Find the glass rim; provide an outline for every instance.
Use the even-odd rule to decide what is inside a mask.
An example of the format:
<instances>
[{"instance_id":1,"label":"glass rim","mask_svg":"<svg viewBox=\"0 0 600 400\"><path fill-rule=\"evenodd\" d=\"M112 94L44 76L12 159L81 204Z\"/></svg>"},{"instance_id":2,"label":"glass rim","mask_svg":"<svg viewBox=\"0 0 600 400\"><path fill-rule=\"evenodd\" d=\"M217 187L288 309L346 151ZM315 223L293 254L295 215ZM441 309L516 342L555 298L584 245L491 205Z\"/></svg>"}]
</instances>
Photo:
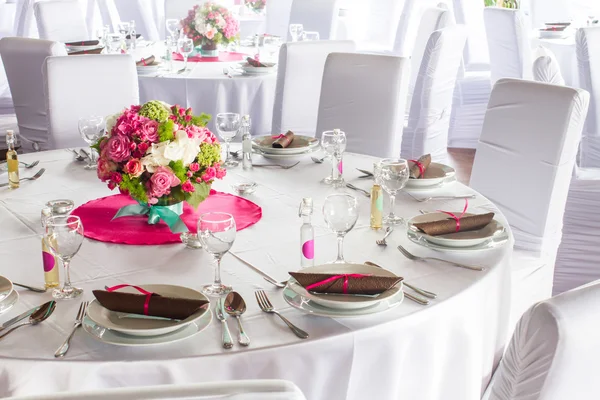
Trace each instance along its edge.
<instances>
[{"instance_id":1,"label":"glass rim","mask_svg":"<svg viewBox=\"0 0 600 400\"><path fill-rule=\"evenodd\" d=\"M322 132L322 136L325 135L333 135L335 134L335 130L327 130ZM345 136L345 132L341 130L340 129L338 134L344 134Z\"/></svg>"},{"instance_id":2,"label":"glass rim","mask_svg":"<svg viewBox=\"0 0 600 400\"><path fill-rule=\"evenodd\" d=\"M227 112L223 113L218 113L216 116L216 118L222 117L237 116L239 118L241 118L241 114L232 112Z\"/></svg>"},{"instance_id":3,"label":"glass rim","mask_svg":"<svg viewBox=\"0 0 600 400\"><path fill-rule=\"evenodd\" d=\"M376 164L382 165L385 164L391 165L396 164L408 164L408 160L400 158L385 158L381 160Z\"/></svg>"},{"instance_id":4,"label":"glass rim","mask_svg":"<svg viewBox=\"0 0 600 400\"><path fill-rule=\"evenodd\" d=\"M55 226L65 226L73 224L75 222L79 222L77 223L81 224L81 218L78 216L68 214L70 215L53 215L49 217L46 218L45 223L46 227L50 225ZM53 223L52 221L60 219L71 219L72 217L72 220L62 223Z\"/></svg>"},{"instance_id":5,"label":"glass rim","mask_svg":"<svg viewBox=\"0 0 600 400\"><path fill-rule=\"evenodd\" d=\"M233 215L229 213L216 211L214 212L209 212L201 214L198 220L198 225L202 222L215 223L222 223L231 220L235 223L235 219ZM211 215L216 215L225 216L229 217L227 219L219 220L208 220L203 218L207 217Z\"/></svg>"},{"instance_id":6,"label":"glass rim","mask_svg":"<svg viewBox=\"0 0 600 400\"><path fill-rule=\"evenodd\" d=\"M344 197L352 199L356 202L357 202L357 197L351 194L347 193L335 193L327 196L326 195L325 201L326 201L330 198L340 197Z\"/></svg>"}]
</instances>

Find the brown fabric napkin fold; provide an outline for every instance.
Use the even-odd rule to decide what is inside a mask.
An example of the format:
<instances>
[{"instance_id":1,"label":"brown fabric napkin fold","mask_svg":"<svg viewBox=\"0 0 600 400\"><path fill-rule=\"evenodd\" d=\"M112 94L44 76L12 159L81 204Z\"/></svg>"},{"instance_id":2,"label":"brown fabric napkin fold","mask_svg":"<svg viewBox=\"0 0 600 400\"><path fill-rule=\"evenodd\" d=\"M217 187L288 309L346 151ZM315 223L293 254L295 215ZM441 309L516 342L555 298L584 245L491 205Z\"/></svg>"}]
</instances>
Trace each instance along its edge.
<instances>
[{"instance_id":1,"label":"brown fabric napkin fold","mask_svg":"<svg viewBox=\"0 0 600 400\"><path fill-rule=\"evenodd\" d=\"M418 165L419 164L413 163L410 167L410 178L417 179L421 178L422 179L427 169L431 163L431 157L430 153L425 155L421 156L417 161L423 165L423 174L422 176L421 171Z\"/></svg>"},{"instance_id":2,"label":"brown fabric napkin fold","mask_svg":"<svg viewBox=\"0 0 600 400\"><path fill-rule=\"evenodd\" d=\"M255 59L251 57L247 57L247 59L246 59L248 63L249 64L254 67L266 67L266 65Z\"/></svg>"},{"instance_id":3,"label":"brown fabric napkin fold","mask_svg":"<svg viewBox=\"0 0 600 400\"><path fill-rule=\"evenodd\" d=\"M141 37L141 34L137 34L135 35L136 39L137 39ZM129 39L127 40L131 39L131 35L127 34L129 35L126 35L126 39Z\"/></svg>"},{"instance_id":4,"label":"brown fabric napkin fold","mask_svg":"<svg viewBox=\"0 0 600 400\"><path fill-rule=\"evenodd\" d=\"M99 40L89 40L87 41L78 41L65 43L66 46L92 46L99 45Z\"/></svg>"},{"instance_id":5,"label":"brown fabric napkin fold","mask_svg":"<svg viewBox=\"0 0 600 400\"><path fill-rule=\"evenodd\" d=\"M90 50L86 50L71 52L68 53L68 55L73 55L92 54L101 54L102 50L103 52L104 47L100 47L102 48L98 48Z\"/></svg>"},{"instance_id":6,"label":"brown fabric napkin fold","mask_svg":"<svg viewBox=\"0 0 600 400\"><path fill-rule=\"evenodd\" d=\"M348 280L347 294L373 295L383 293L399 283L404 278L400 277L388 277L371 275L358 278L349 277ZM305 273L295 272L288 273L297 280L300 285L306 288L311 285L339 275L338 274ZM345 279L341 278L308 290L312 292L319 293L329 293L340 294L344 293L343 287Z\"/></svg>"},{"instance_id":7,"label":"brown fabric napkin fold","mask_svg":"<svg viewBox=\"0 0 600 400\"><path fill-rule=\"evenodd\" d=\"M428 235L433 236L455 233L457 224L456 220L450 217L446 219L437 221L422 223L415 223L414 226ZM489 224L494 217L495 213L489 213L485 214L461 217L460 221L460 227L459 232L463 232L481 229Z\"/></svg>"},{"instance_id":8,"label":"brown fabric napkin fold","mask_svg":"<svg viewBox=\"0 0 600 400\"><path fill-rule=\"evenodd\" d=\"M147 58L143 58L139 61L136 62L136 66L148 66L155 62L155 58L153 55Z\"/></svg>"},{"instance_id":9,"label":"brown fabric napkin fold","mask_svg":"<svg viewBox=\"0 0 600 400\"><path fill-rule=\"evenodd\" d=\"M294 134L292 131L288 131L284 136L279 138L272 143L272 147L275 148L285 148L287 147L293 142L294 138Z\"/></svg>"},{"instance_id":10,"label":"brown fabric napkin fold","mask_svg":"<svg viewBox=\"0 0 600 400\"><path fill-rule=\"evenodd\" d=\"M203 306L209 303L204 300L197 300L159 296L158 294L153 294L149 301L148 310L148 315L152 316L183 320L195 313ZM100 290L94 290L93 294L102 306L112 311L119 312L144 315L144 306L148 295L119 292L111 292Z\"/></svg>"}]
</instances>

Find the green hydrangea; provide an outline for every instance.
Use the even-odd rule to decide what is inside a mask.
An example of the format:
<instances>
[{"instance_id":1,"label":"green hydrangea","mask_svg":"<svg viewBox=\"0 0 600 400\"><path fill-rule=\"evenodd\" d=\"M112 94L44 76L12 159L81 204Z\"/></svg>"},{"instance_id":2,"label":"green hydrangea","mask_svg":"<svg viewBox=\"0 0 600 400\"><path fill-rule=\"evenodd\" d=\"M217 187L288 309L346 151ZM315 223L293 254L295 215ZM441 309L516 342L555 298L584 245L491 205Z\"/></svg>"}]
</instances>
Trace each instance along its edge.
<instances>
[{"instance_id":1,"label":"green hydrangea","mask_svg":"<svg viewBox=\"0 0 600 400\"><path fill-rule=\"evenodd\" d=\"M213 165L221 160L221 146L217 143L213 144L203 143L200 147L200 152L197 158L198 162L200 165L201 169L208 167Z\"/></svg>"},{"instance_id":2,"label":"green hydrangea","mask_svg":"<svg viewBox=\"0 0 600 400\"><path fill-rule=\"evenodd\" d=\"M177 161L170 161L169 166L177 177L181 182L185 182L188 178L186 174L188 169L184 167L182 159Z\"/></svg>"},{"instance_id":3,"label":"green hydrangea","mask_svg":"<svg viewBox=\"0 0 600 400\"><path fill-rule=\"evenodd\" d=\"M131 178L128 174L122 174L122 180L119 185L120 189L129 193L131 197L141 202L147 203L148 199L145 187L144 186L139 177L135 178Z\"/></svg>"},{"instance_id":4,"label":"green hydrangea","mask_svg":"<svg viewBox=\"0 0 600 400\"><path fill-rule=\"evenodd\" d=\"M139 115L149 118L158 122L163 122L167 121L170 115L169 108L161 102L156 100L152 100L144 104L139 111Z\"/></svg>"},{"instance_id":5,"label":"green hydrangea","mask_svg":"<svg viewBox=\"0 0 600 400\"><path fill-rule=\"evenodd\" d=\"M158 133L159 137L159 141L162 142L174 140L174 122L170 119L165 122L160 124L159 123Z\"/></svg>"},{"instance_id":6,"label":"green hydrangea","mask_svg":"<svg viewBox=\"0 0 600 400\"><path fill-rule=\"evenodd\" d=\"M201 115L197 116L193 116L191 122L193 125L205 127L211 119L211 116L207 114L203 113Z\"/></svg>"}]
</instances>

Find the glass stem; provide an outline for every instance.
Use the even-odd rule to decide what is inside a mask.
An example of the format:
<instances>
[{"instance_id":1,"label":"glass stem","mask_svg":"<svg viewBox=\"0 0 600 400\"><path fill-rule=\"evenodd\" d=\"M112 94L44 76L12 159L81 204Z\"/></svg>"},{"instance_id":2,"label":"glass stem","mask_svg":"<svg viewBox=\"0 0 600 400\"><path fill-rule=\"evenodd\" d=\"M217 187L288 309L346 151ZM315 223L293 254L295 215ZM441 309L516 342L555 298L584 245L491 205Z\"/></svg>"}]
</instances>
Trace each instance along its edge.
<instances>
[{"instance_id":1,"label":"glass stem","mask_svg":"<svg viewBox=\"0 0 600 400\"><path fill-rule=\"evenodd\" d=\"M338 249L338 253L337 257L336 262L344 262L343 253L343 248L344 236L342 235L338 235L337 238Z\"/></svg>"},{"instance_id":2,"label":"glass stem","mask_svg":"<svg viewBox=\"0 0 600 400\"><path fill-rule=\"evenodd\" d=\"M217 286L221 286L221 276L220 271L221 257L219 257L215 256L216 265L215 272L214 286L217 287Z\"/></svg>"},{"instance_id":3,"label":"glass stem","mask_svg":"<svg viewBox=\"0 0 600 400\"><path fill-rule=\"evenodd\" d=\"M396 193L392 193L394 194L390 194L390 212L389 216L392 217L394 217L395 216L394 211L395 207Z\"/></svg>"},{"instance_id":4,"label":"glass stem","mask_svg":"<svg viewBox=\"0 0 600 400\"><path fill-rule=\"evenodd\" d=\"M340 177L339 168L338 170L339 166L340 159L338 154L334 153L332 157L332 179L337 181Z\"/></svg>"},{"instance_id":5,"label":"glass stem","mask_svg":"<svg viewBox=\"0 0 600 400\"><path fill-rule=\"evenodd\" d=\"M91 166L95 165L96 161L95 153L94 149L90 146L90 166Z\"/></svg>"},{"instance_id":6,"label":"glass stem","mask_svg":"<svg viewBox=\"0 0 600 400\"><path fill-rule=\"evenodd\" d=\"M227 140L225 140L226 156L225 160L225 164L227 164L230 160L230 142Z\"/></svg>"},{"instance_id":7,"label":"glass stem","mask_svg":"<svg viewBox=\"0 0 600 400\"><path fill-rule=\"evenodd\" d=\"M63 287L63 291L69 291L72 289L70 277L70 261L66 260L62 260L65 271L65 281Z\"/></svg>"}]
</instances>

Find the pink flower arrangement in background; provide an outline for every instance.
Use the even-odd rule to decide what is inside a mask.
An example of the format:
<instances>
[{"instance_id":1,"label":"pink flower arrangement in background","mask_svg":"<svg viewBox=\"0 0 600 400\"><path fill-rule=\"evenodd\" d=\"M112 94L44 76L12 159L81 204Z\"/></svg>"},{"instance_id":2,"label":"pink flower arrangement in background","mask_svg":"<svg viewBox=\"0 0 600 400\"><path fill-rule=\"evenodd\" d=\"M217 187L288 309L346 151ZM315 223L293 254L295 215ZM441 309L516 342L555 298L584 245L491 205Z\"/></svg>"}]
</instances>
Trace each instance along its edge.
<instances>
[{"instance_id":1,"label":"pink flower arrangement in background","mask_svg":"<svg viewBox=\"0 0 600 400\"><path fill-rule=\"evenodd\" d=\"M227 8L215 3L209 1L200 6L196 5L181 22L185 35L193 40L195 46L210 44L227 44L239 38L239 22Z\"/></svg>"},{"instance_id":2,"label":"pink flower arrangement in background","mask_svg":"<svg viewBox=\"0 0 600 400\"><path fill-rule=\"evenodd\" d=\"M266 5L266 0L245 0L245 6L257 12L261 12L265 9Z\"/></svg>"}]
</instances>

